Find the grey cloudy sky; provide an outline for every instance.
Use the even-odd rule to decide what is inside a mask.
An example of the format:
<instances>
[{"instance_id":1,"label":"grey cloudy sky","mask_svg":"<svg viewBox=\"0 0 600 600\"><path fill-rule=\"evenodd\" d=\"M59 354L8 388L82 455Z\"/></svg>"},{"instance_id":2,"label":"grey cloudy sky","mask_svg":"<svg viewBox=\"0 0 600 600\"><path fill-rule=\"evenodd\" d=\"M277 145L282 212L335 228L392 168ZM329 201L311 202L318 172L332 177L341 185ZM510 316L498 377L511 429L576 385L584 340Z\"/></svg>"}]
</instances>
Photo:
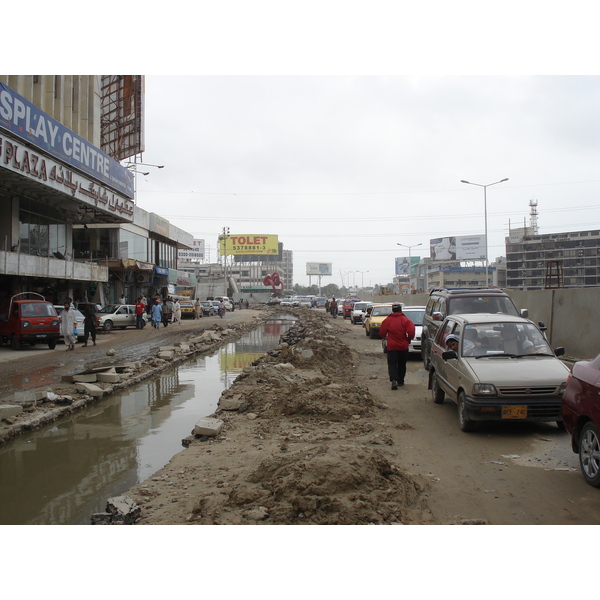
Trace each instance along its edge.
<instances>
[{"instance_id":1,"label":"grey cloudy sky","mask_svg":"<svg viewBox=\"0 0 600 600\"><path fill-rule=\"evenodd\" d=\"M483 189L459 183L463 179L484 185L508 177L510 181L487 188L490 259L504 255L504 239L509 229L529 223L529 200L537 199L539 231L547 233L600 227L600 76L158 76L146 75L146 149L143 162L166 165L164 169L150 169L150 176L138 176L138 204L146 210L157 212L196 237L206 239L212 260L216 258L216 239L224 226L233 234L278 234L286 249L294 251L294 281L306 285L305 262L332 262L333 276L322 283L387 283L393 279L395 257L408 255L405 246L422 245L411 250L413 256L429 256L429 239L449 235L472 235L484 233Z\"/></svg>"}]
</instances>

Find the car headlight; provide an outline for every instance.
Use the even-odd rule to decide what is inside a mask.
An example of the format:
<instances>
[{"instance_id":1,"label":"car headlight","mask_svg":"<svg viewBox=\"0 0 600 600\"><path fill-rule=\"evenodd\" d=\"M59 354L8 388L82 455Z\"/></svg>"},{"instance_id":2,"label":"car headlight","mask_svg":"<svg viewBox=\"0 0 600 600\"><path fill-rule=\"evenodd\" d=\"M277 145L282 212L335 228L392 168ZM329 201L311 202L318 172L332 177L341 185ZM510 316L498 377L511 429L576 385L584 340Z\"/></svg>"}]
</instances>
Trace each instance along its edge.
<instances>
[{"instance_id":1,"label":"car headlight","mask_svg":"<svg viewBox=\"0 0 600 600\"><path fill-rule=\"evenodd\" d=\"M22 324L22 328L28 328L30 327L30 323L26 321L23 321Z\"/></svg>"},{"instance_id":2,"label":"car headlight","mask_svg":"<svg viewBox=\"0 0 600 600\"><path fill-rule=\"evenodd\" d=\"M562 382L559 387L558 394L561 395L566 391L567 383L568 382Z\"/></svg>"},{"instance_id":3,"label":"car headlight","mask_svg":"<svg viewBox=\"0 0 600 600\"><path fill-rule=\"evenodd\" d=\"M473 385L473 395L486 396L496 396L497 392L496 387L492 384L480 383Z\"/></svg>"}]
</instances>

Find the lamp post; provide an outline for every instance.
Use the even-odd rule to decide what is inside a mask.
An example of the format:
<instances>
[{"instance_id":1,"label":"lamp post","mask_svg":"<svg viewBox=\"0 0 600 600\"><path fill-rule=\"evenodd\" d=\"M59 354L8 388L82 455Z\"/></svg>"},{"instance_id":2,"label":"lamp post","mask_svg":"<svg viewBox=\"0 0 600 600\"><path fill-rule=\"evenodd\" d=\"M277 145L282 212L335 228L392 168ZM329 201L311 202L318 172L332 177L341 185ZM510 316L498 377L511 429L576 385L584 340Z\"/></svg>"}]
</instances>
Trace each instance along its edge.
<instances>
[{"instance_id":1,"label":"lamp post","mask_svg":"<svg viewBox=\"0 0 600 600\"><path fill-rule=\"evenodd\" d=\"M157 165L139 162L133 161L135 162L129 162L127 166L128 167L134 165L132 166L141 165L155 167L159 169L165 168L164 167L164 165Z\"/></svg>"},{"instance_id":2,"label":"lamp post","mask_svg":"<svg viewBox=\"0 0 600 600\"><path fill-rule=\"evenodd\" d=\"M423 244L421 243L413 245L406 245L399 243L396 244L407 248L408 248L409 256L409 278L412 269L411 256L411 249L414 247L420 246Z\"/></svg>"},{"instance_id":3,"label":"lamp post","mask_svg":"<svg viewBox=\"0 0 600 600\"><path fill-rule=\"evenodd\" d=\"M461 180L461 182L466 184L473 185L484 188L484 217L485 239L485 259L486 265L485 272L486 286L490 285L489 284L488 265L489 267L488 248L488 233L487 210L487 198L486 194L487 188L493 185L507 181L508 181L508 177L490 184L485 185L471 182L465 180Z\"/></svg>"},{"instance_id":4,"label":"lamp post","mask_svg":"<svg viewBox=\"0 0 600 600\"><path fill-rule=\"evenodd\" d=\"M361 273L361 288L364 289L364 273L369 273L369 271L364 271L356 270L356 272Z\"/></svg>"}]
</instances>

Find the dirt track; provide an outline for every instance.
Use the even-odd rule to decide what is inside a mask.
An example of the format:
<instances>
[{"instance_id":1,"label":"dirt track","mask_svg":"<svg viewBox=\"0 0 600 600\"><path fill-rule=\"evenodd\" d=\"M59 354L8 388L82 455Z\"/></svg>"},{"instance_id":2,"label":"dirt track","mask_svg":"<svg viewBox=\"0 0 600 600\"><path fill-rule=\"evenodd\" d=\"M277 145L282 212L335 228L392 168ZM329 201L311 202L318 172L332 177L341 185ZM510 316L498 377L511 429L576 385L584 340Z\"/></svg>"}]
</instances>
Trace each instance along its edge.
<instances>
[{"instance_id":1,"label":"dirt track","mask_svg":"<svg viewBox=\"0 0 600 600\"><path fill-rule=\"evenodd\" d=\"M461 433L456 422L456 408L451 402L435 405L427 388L426 373L418 359L410 360L405 387L391 391L380 343L365 336L363 329L339 318L335 321L319 310L301 309L296 339L277 348L236 380L223 396L243 402L240 411L219 411L214 415L226 423L218 438L194 442L149 479L128 492L142 507L141 524L434 524L465 523L514 524L600 524L599 491L586 485L577 470L577 457L570 451L568 435L551 424L519 424L487 425L472 434ZM211 318L155 331L122 331L99 337L98 347L78 348L74 353L28 350L12 361L8 350L1 365L4 389L7 381L33 387L38 381L32 374L53 378L80 368L96 366L106 361L106 350L114 346L120 359L142 360L158 348L205 328L250 322L265 312L252 310L230 313L223 321Z\"/></svg>"}]
</instances>

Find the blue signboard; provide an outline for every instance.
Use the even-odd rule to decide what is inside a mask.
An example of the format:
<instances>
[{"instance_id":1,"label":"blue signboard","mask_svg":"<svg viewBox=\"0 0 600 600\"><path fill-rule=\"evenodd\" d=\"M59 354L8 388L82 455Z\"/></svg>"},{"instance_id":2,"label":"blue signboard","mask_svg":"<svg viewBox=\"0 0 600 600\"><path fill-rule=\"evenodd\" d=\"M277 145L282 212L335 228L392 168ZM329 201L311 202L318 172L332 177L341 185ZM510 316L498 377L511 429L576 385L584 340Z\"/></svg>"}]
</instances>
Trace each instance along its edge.
<instances>
[{"instance_id":1,"label":"blue signboard","mask_svg":"<svg viewBox=\"0 0 600 600\"><path fill-rule=\"evenodd\" d=\"M129 198L134 198L134 175L105 153L22 97L0 81L0 127L56 158L93 177L107 186Z\"/></svg>"}]
</instances>

